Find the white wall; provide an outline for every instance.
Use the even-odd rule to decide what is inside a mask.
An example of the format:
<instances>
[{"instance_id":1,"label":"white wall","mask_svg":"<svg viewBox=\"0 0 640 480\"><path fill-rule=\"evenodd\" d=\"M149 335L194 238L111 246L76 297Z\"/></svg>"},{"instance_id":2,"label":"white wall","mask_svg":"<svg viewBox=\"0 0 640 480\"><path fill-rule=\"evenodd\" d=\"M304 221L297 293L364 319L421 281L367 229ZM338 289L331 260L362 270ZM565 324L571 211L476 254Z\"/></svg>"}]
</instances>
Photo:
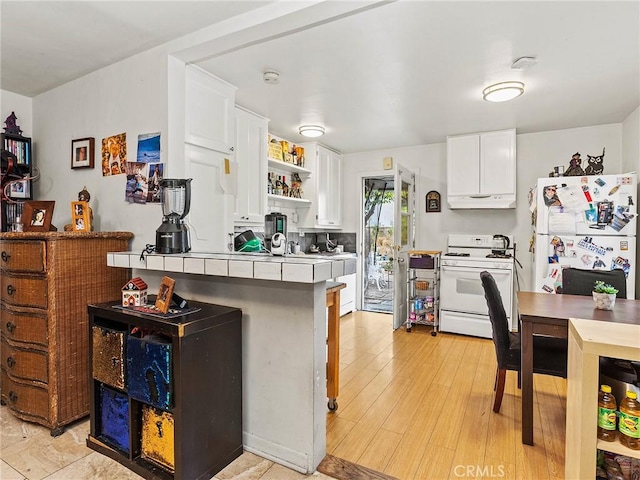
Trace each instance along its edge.
<instances>
[{"instance_id":1,"label":"white wall","mask_svg":"<svg viewBox=\"0 0 640 480\"><path fill-rule=\"evenodd\" d=\"M517 258L524 268L517 268L521 290L530 290L532 282L532 255L528 253L532 229L531 218L528 208L528 192L539 177L546 177L554 166L561 165L568 167L570 158L576 151L580 152L585 167L587 154L599 155L606 146L605 162L605 173L617 173L622 171L622 124L607 125L521 135L517 135L517 208L505 210L449 210L446 201L446 143L349 154L344 156L344 209L343 214L345 231L357 231L359 239L360 177L364 175L385 173L382 169L382 158L392 156L394 161L416 172L417 212L416 247L422 249L446 250L447 235L451 233L484 234L502 233L514 235L517 246ZM442 213L425 213L425 195L430 190L439 191L442 197Z\"/></svg>"},{"instance_id":2,"label":"white wall","mask_svg":"<svg viewBox=\"0 0 640 480\"><path fill-rule=\"evenodd\" d=\"M33 137L32 108L32 99L27 97L3 90L0 90L0 118L2 122L2 128L4 128L4 120L14 111L17 118L16 124L22 129L22 135L28 137ZM32 139L32 147L36 149L35 138Z\"/></svg>"},{"instance_id":3,"label":"white wall","mask_svg":"<svg viewBox=\"0 0 640 480\"><path fill-rule=\"evenodd\" d=\"M640 106L635 111L630 114L624 121L622 125L623 135L623 164L625 171L635 171L640 173ZM636 286L635 299L640 298L640 281L636 281ZM636 245L636 264L640 258L640 244L637 240ZM640 198L640 185L638 185L638 198ZM639 278L637 274L635 279Z\"/></svg>"},{"instance_id":4,"label":"white wall","mask_svg":"<svg viewBox=\"0 0 640 480\"><path fill-rule=\"evenodd\" d=\"M100 149L102 138L127 132L127 159L134 160L137 154L137 138L139 134L161 132L161 161L171 163L166 154L168 125L168 58L166 49L158 48L140 54L39 95L33 99L34 137L37 147L35 161L41 172L41 179L34 184L35 196L38 200L56 200L53 223L60 231L71 219L70 202L77 201L77 194L85 185L90 193L96 231L122 230L134 232L133 248L140 249L147 243L155 244L155 231L162 219L160 204L130 204L125 201L126 175L102 176ZM87 137L95 137L95 169L71 169L71 140Z\"/></svg>"}]
</instances>

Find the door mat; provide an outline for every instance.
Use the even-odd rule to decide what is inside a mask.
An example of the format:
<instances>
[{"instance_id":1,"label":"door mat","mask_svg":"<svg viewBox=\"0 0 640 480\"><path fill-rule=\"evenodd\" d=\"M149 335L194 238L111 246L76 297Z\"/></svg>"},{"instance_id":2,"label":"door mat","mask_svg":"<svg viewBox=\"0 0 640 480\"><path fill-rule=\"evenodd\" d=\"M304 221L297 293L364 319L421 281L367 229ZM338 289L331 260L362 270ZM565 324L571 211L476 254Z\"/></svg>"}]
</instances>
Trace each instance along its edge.
<instances>
[{"instance_id":1,"label":"door mat","mask_svg":"<svg viewBox=\"0 0 640 480\"><path fill-rule=\"evenodd\" d=\"M395 477L390 476L374 470L331 455L326 455L317 467L317 471L340 480L399 480Z\"/></svg>"}]
</instances>

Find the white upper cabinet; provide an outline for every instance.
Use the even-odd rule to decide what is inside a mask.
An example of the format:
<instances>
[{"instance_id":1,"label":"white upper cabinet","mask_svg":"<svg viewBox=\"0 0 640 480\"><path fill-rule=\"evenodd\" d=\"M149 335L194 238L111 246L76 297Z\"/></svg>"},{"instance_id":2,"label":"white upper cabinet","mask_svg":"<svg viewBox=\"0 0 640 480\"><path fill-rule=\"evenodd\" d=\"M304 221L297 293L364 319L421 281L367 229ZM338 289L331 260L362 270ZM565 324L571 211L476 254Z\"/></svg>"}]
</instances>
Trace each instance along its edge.
<instances>
[{"instance_id":1,"label":"white upper cabinet","mask_svg":"<svg viewBox=\"0 0 640 480\"><path fill-rule=\"evenodd\" d=\"M212 75L196 67L187 65L185 83L185 142L225 153L230 153L234 151L235 87Z\"/></svg>"},{"instance_id":2,"label":"white upper cabinet","mask_svg":"<svg viewBox=\"0 0 640 480\"><path fill-rule=\"evenodd\" d=\"M342 155L322 145L315 143L301 145L305 148L306 166L313 172L312 191L310 196L312 203L300 227L309 228L342 228Z\"/></svg>"},{"instance_id":3,"label":"white upper cabinet","mask_svg":"<svg viewBox=\"0 0 640 480\"><path fill-rule=\"evenodd\" d=\"M450 208L516 208L516 134L515 129L447 137L447 168L448 190L447 195Z\"/></svg>"},{"instance_id":4,"label":"white upper cabinet","mask_svg":"<svg viewBox=\"0 0 640 480\"><path fill-rule=\"evenodd\" d=\"M267 193L266 189L267 173L268 120L241 107L235 107L235 150L234 154L237 171L238 186L235 198L233 219L236 224L263 224L267 208Z\"/></svg>"}]
</instances>

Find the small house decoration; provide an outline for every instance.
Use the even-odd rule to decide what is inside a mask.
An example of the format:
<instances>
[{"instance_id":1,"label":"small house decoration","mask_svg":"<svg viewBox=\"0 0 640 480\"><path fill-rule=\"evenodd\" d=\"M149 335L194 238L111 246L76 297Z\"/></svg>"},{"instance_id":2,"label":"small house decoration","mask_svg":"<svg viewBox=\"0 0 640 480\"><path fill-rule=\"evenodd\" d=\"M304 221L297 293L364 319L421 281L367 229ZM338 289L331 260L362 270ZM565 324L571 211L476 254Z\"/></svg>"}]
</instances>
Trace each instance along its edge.
<instances>
[{"instance_id":1,"label":"small house decoration","mask_svg":"<svg viewBox=\"0 0 640 480\"><path fill-rule=\"evenodd\" d=\"M122 306L128 307L135 306L144 306L147 302L147 292L148 286L141 277L135 277L128 281L122 288Z\"/></svg>"},{"instance_id":2,"label":"small house decoration","mask_svg":"<svg viewBox=\"0 0 640 480\"><path fill-rule=\"evenodd\" d=\"M8 134L22 135L22 130L17 124L17 117L13 111L12 111L10 115L6 118L4 130Z\"/></svg>"}]
</instances>

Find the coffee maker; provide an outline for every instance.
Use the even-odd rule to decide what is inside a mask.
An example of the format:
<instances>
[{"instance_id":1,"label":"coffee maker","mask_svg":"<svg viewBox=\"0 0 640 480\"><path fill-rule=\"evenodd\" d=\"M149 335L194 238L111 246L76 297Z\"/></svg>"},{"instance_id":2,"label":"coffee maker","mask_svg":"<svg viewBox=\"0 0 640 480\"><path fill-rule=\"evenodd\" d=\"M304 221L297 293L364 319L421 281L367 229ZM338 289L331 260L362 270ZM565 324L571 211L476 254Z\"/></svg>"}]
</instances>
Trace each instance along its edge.
<instances>
[{"instance_id":1,"label":"coffee maker","mask_svg":"<svg viewBox=\"0 0 640 480\"><path fill-rule=\"evenodd\" d=\"M279 233L283 235L286 239L287 233L287 219L286 215L277 212L273 212L265 215L265 236L264 234L266 248L270 251L272 246L271 245L271 240L274 234Z\"/></svg>"},{"instance_id":2,"label":"coffee maker","mask_svg":"<svg viewBox=\"0 0 640 480\"><path fill-rule=\"evenodd\" d=\"M163 179L159 181L160 189L160 196L162 205L163 219L162 223L156 231L156 243L155 248L157 253L167 254L180 253L184 253L190 251L190 238L188 226L184 224L183 220L189 212L191 192L190 185L192 179Z\"/></svg>"}]
</instances>

